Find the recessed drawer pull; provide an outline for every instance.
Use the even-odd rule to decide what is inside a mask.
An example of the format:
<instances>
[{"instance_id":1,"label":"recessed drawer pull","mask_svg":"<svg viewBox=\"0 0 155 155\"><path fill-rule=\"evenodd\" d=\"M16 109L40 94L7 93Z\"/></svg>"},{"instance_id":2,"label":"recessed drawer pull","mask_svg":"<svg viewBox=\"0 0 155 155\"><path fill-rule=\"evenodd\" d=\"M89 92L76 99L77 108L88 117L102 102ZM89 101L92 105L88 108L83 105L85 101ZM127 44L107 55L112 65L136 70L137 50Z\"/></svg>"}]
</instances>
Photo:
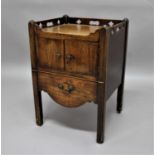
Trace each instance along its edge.
<instances>
[{"instance_id":1,"label":"recessed drawer pull","mask_svg":"<svg viewBox=\"0 0 155 155\"><path fill-rule=\"evenodd\" d=\"M59 83L58 86L59 89L63 90L68 94L69 94L75 89L72 85L68 84L64 84L64 85Z\"/></svg>"},{"instance_id":2,"label":"recessed drawer pull","mask_svg":"<svg viewBox=\"0 0 155 155\"><path fill-rule=\"evenodd\" d=\"M74 89L75 88L71 85L68 85L68 86L65 90L68 94L72 92Z\"/></svg>"},{"instance_id":3,"label":"recessed drawer pull","mask_svg":"<svg viewBox=\"0 0 155 155\"><path fill-rule=\"evenodd\" d=\"M75 58L72 54L68 54L67 56L66 54L66 61L68 62L75 59Z\"/></svg>"}]
</instances>

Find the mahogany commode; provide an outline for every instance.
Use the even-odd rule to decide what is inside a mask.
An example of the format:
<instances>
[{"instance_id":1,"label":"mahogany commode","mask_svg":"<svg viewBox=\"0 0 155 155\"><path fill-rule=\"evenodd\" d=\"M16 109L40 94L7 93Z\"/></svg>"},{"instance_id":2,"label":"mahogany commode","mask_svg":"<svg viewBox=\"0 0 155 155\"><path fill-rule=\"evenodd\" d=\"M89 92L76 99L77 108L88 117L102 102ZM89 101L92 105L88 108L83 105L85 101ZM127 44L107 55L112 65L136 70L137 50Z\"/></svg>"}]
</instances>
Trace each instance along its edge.
<instances>
[{"instance_id":1,"label":"mahogany commode","mask_svg":"<svg viewBox=\"0 0 155 155\"><path fill-rule=\"evenodd\" d=\"M97 125L97 142L101 144L104 140L104 126L106 102L113 92L117 89L117 111L119 114L122 110L122 104L124 84L125 69L127 45L128 25L128 19L120 20L102 19L71 17L64 15L63 17L40 21L30 21L28 25L29 27L30 50L31 56L32 72L34 99L37 125L43 125L43 119L41 95L41 91L45 91L58 103L67 107L77 107L87 102L94 101L97 105L98 114Z\"/></svg>"}]
</instances>

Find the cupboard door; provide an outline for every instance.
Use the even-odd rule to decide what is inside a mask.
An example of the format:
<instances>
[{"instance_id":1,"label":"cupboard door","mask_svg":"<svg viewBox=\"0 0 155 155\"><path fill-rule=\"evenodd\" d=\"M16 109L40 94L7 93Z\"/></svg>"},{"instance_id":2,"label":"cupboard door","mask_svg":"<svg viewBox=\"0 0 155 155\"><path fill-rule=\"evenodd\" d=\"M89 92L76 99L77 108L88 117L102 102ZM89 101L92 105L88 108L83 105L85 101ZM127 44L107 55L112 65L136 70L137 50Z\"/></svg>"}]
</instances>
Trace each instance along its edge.
<instances>
[{"instance_id":1,"label":"cupboard door","mask_svg":"<svg viewBox=\"0 0 155 155\"><path fill-rule=\"evenodd\" d=\"M98 44L96 43L91 43L82 41L72 40L65 40L65 67L66 71L76 73L89 75L93 75L94 76L96 72L96 66L97 56Z\"/></svg>"},{"instance_id":2,"label":"cupboard door","mask_svg":"<svg viewBox=\"0 0 155 155\"><path fill-rule=\"evenodd\" d=\"M64 51L63 40L52 39L44 38L40 38L42 37L38 38L38 66L41 68L47 68L53 70L64 70Z\"/></svg>"}]
</instances>

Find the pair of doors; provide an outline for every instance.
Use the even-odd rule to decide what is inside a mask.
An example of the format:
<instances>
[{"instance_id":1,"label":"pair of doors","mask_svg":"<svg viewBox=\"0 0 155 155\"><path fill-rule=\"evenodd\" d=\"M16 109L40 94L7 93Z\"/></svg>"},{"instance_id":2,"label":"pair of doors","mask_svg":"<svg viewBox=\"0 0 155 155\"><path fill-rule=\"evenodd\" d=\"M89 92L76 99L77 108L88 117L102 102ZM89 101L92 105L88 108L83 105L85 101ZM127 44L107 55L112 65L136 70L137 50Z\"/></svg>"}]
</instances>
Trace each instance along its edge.
<instances>
[{"instance_id":1,"label":"pair of doors","mask_svg":"<svg viewBox=\"0 0 155 155\"><path fill-rule=\"evenodd\" d=\"M97 43L84 41L78 40L66 40L56 39L44 38L40 37L39 39L38 37L38 48L37 52L39 67L42 68L47 68L52 70L68 72L82 74L90 75L94 76L96 72L97 52L98 48L98 44Z\"/></svg>"}]
</instances>

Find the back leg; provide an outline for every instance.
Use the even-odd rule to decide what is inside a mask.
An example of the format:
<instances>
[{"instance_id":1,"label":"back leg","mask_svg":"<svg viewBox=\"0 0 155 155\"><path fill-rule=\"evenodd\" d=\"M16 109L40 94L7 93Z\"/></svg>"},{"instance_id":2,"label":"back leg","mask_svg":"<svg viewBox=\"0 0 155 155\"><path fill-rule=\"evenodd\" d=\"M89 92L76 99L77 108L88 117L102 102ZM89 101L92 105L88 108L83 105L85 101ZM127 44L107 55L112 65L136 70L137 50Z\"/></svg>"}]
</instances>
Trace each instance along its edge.
<instances>
[{"instance_id":1,"label":"back leg","mask_svg":"<svg viewBox=\"0 0 155 155\"><path fill-rule=\"evenodd\" d=\"M123 106L123 96L124 88L124 84L120 84L119 88L118 86L117 97L117 112L120 113L121 113Z\"/></svg>"}]
</instances>

